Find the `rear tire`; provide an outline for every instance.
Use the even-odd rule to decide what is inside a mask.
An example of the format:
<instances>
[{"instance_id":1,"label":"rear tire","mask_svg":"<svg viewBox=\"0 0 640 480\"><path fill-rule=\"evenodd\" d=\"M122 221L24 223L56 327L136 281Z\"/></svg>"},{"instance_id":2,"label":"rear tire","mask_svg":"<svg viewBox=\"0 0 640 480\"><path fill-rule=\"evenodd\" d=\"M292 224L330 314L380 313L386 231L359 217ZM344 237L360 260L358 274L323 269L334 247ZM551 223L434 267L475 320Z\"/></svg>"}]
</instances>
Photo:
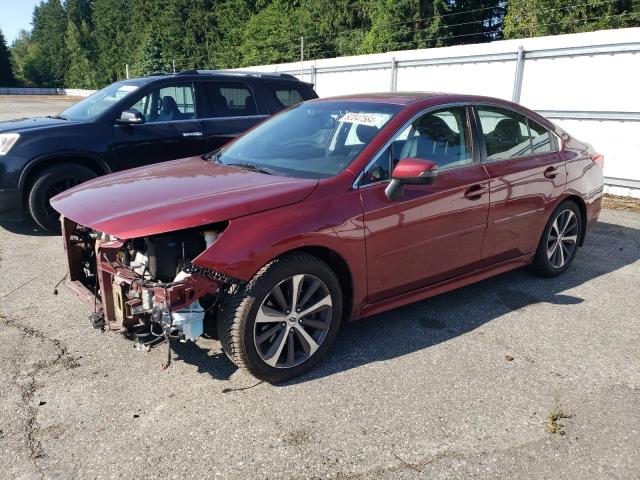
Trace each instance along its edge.
<instances>
[{"instance_id":1,"label":"rear tire","mask_svg":"<svg viewBox=\"0 0 640 480\"><path fill-rule=\"evenodd\" d=\"M342 292L336 275L327 264L315 257L305 253L291 253L275 259L262 268L247 284L235 286L223 296L218 317L218 329L223 350L235 365L246 370L259 379L272 383L280 382L299 375L310 369L326 354L337 334L342 314Z\"/></svg>"},{"instance_id":2,"label":"rear tire","mask_svg":"<svg viewBox=\"0 0 640 480\"><path fill-rule=\"evenodd\" d=\"M583 229L582 214L575 202L568 200L558 205L552 213L546 225L539 243L531 269L535 274L545 277L552 277L564 273L571 265L577 252Z\"/></svg>"},{"instance_id":3,"label":"rear tire","mask_svg":"<svg viewBox=\"0 0 640 480\"><path fill-rule=\"evenodd\" d=\"M54 233L59 233L61 228L59 218L59 213L52 208L49 202L52 197L68 189L80 184L97 176L93 171L83 166L72 164L60 164L45 169L41 172L29 192L28 202L30 214L36 223L45 230Z\"/></svg>"}]
</instances>

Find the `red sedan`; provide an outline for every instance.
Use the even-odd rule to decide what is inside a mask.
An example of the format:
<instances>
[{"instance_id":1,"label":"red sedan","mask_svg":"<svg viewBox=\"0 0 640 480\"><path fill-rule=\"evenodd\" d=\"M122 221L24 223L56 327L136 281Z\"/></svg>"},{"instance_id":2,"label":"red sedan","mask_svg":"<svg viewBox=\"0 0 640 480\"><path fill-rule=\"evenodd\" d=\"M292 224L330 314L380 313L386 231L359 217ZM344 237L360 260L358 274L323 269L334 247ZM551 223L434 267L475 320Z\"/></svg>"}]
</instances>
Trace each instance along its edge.
<instances>
[{"instance_id":1,"label":"red sedan","mask_svg":"<svg viewBox=\"0 0 640 480\"><path fill-rule=\"evenodd\" d=\"M263 380L275 382L303 373L327 352L344 319L356 320L524 266L543 276L561 275L570 265L601 210L603 157L544 118L516 104L492 98L451 94L400 93L359 95L308 101L274 116L220 150L209 154L121 172L88 182L54 197L51 204L61 213L69 272L67 285L96 308L91 317L94 326L136 335L144 345L175 337L196 341L209 321L216 326L222 345L230 360Z\"/></svg>"}]
</instances>

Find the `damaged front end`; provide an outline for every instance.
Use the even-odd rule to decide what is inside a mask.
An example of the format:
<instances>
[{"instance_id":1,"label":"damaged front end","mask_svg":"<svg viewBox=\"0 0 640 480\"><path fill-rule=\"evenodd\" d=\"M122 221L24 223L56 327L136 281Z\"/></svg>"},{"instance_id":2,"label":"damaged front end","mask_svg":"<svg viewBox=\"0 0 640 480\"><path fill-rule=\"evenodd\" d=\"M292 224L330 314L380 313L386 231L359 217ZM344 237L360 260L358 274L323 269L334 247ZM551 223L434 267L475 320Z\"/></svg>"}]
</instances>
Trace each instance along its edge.
<instances>
[{"instance_id":1,"label":"damaged front end","mask_svg":"<svg viewBox=\"0 0 640 480\"><path fill-rule=\"evenodd\" d=\"M138 339L141 346L148 348L166 339L177 338L183 341L196 341L204 332L206 320L215 318L219 296L223 290L236 281L232 278L210 269L197 266L191 263L194 259L211 245L226 226L225 222L198 228L126 240L121 240L96 231L63 217L62 230L67 266L66 286L94 309L89 319L95 328L114 330Z\"/></svg>"}]
</instances>

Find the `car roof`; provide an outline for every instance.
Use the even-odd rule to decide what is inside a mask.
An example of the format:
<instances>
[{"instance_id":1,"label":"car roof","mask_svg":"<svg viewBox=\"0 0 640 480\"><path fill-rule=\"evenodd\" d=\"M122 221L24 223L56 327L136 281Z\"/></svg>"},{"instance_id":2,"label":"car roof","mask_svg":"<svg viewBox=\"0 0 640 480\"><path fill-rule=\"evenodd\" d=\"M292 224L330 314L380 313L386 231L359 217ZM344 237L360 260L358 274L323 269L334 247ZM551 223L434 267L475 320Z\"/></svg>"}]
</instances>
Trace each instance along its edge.
<instances>
[{"instance_id":1,"label":"car roof","mask_svg":"<svg viewBox=\"0 0 640 480\"><path fill-rule=\"evenodd\" d=\"M443 103L466 102L482 103L487 102L498 103L506 105L510 105L512 103L505 100L491 97L472 95L441 92L380 92L374 93L353 94L329 97L324 97L320 99L310 100L315 102L340 101L352 101L406 105L413 102L421 100L430 100L430 103L436 104Z\"/></svg>"},{"instance_id":2,"label":"car roof","mask_svg":"<svg viewBox=\"0 0 640 480\"><path fill-rule=\"evenodd\" d=\"M133 78L125 81L135 83L148 83L159 80L163 80L176 78L185 79L205 79L209 78L224 79L251 78L256 78L287 82L290 83L307 84L296 77L290 74L278 72L259 72L231 70L189 70L178 72L174 74L160 73L154 73L144 77Z\"/></svg>"}]
</instances>

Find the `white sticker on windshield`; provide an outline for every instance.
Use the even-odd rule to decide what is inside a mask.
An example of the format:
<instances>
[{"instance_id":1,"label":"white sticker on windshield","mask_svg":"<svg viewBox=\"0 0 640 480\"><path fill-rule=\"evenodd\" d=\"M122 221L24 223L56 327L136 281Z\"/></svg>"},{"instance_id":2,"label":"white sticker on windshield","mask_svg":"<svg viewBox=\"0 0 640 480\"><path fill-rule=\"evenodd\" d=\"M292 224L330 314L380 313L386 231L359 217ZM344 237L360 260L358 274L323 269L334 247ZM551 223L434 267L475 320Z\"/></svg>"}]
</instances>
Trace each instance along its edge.
<instances>
[{"instance_id":1,"label":"white sticker on windshield","mask_svg":"<svg viewBox=\"0 0 640 480\"><path fill-rule=\"evenodd\" d=\"M341 122L359 124L380 128L385 124L390 117L390 115L385 113L363 113L349 112L342 116L339 120Z\"/></svg>"}]
</instances>

